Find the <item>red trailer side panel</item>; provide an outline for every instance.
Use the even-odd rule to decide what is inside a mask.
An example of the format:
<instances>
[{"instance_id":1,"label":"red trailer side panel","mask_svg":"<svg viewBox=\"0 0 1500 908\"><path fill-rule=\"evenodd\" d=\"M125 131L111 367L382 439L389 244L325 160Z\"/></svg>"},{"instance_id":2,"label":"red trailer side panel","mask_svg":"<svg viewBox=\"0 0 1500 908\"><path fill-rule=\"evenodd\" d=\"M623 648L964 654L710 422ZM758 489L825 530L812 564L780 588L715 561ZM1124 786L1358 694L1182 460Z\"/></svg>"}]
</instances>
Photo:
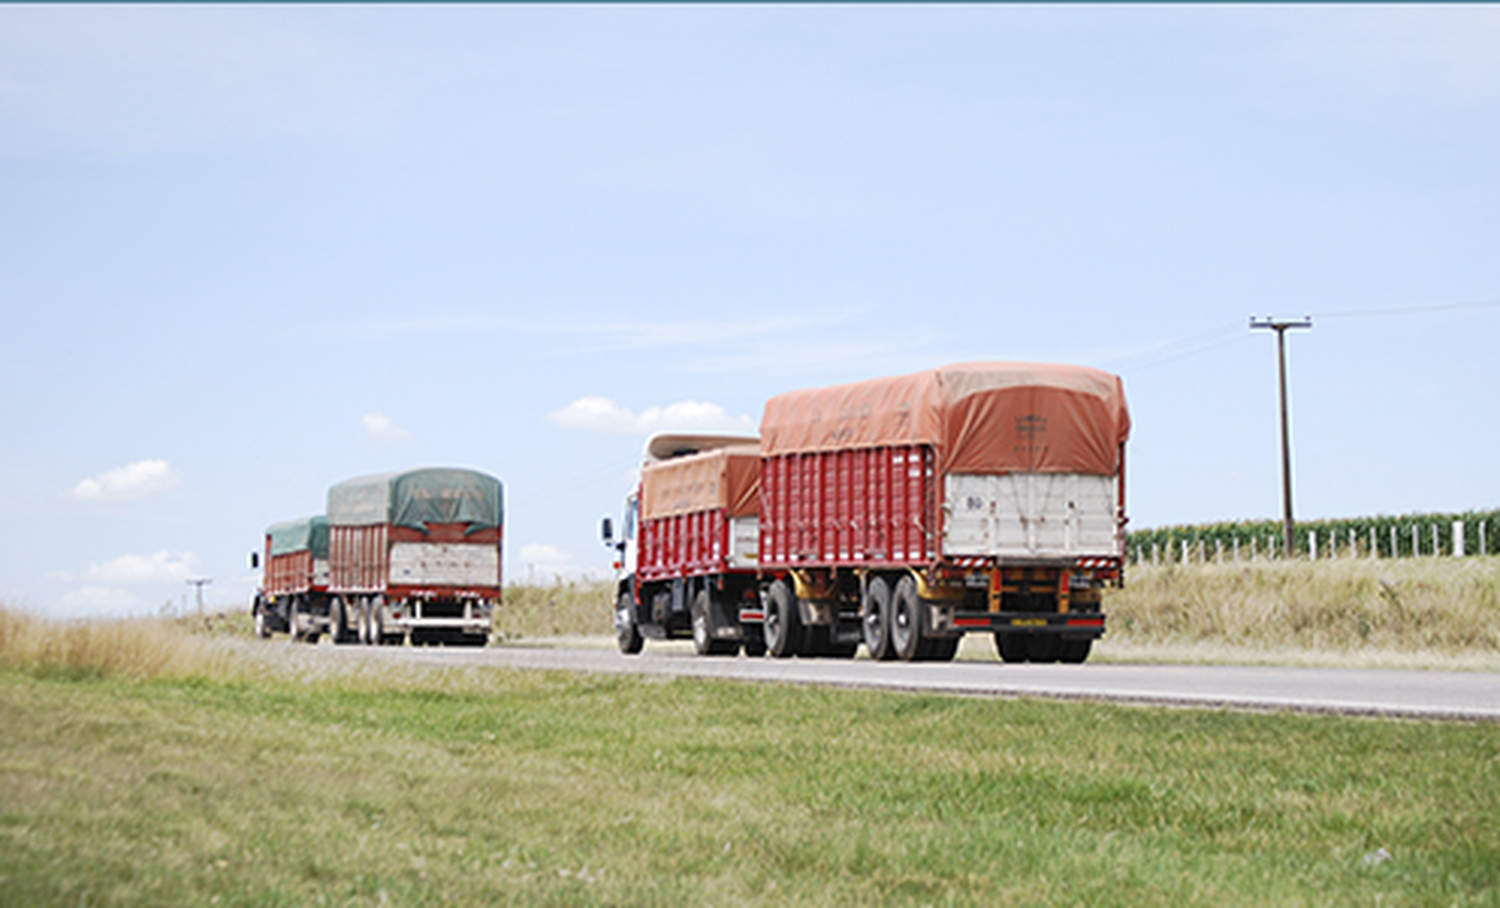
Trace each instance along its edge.
<instances>
[{"instance_id":1,"label":"red trailer side panel","mask_svg":"<svg viewBox=\"0 0 1500 908\"><path fill-rule=\"evenodd\" d=\"M639 535L640 547L637 571L640 579L645 582L726 572L730 570L730 522L724 508L643 520Z\"/></svg>"},{"instance_id":2,"label":"red trailer side panel","mask_svg":"<svg viewBox=\"0 0 1500 908\"><path fill-rule=\"evenodd\" d=\"M264 592L273 596L307 592L315 589L314 574L314 562L312 553L306 550L277 555L267 554L265 561ZM269 544L266 549L269 554Z\"/></svg>"},{"instance_id":3,"label":"red trailer side panel","mask_svg":"<svg viewBox=\"0 0 1500 908\"><path fill-rule=\"evenodd\" d=\"M883 566L936 562L940 528L933 449L927 445L895 445L866 449L791 454L764 458L762 468L760 540L761 562L767 568L811 566Z\"/></svg>"}]
</instances>

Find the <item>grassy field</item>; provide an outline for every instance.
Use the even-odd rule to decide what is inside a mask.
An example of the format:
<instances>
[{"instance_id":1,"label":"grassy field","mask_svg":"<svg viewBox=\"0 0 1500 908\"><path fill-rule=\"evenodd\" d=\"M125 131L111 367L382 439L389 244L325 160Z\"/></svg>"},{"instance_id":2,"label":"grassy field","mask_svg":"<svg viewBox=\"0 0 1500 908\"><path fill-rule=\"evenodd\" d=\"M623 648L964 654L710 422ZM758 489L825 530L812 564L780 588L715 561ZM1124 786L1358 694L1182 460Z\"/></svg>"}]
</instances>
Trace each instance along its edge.
<instances>
[{"instance_id":1,"label":"grassy field","mask_svg":"<svg viewBox=\"0 0 1500 908\"><path fill-rule=\"evenodd\" d=\"M1137 708L494 670L335 668L317 648L227 641L158 622L57 626L0 610L0 899L8 904L412 905L417 904L1500 904L1500 729L1495 726Z\"/></svg>"}]
</instances>

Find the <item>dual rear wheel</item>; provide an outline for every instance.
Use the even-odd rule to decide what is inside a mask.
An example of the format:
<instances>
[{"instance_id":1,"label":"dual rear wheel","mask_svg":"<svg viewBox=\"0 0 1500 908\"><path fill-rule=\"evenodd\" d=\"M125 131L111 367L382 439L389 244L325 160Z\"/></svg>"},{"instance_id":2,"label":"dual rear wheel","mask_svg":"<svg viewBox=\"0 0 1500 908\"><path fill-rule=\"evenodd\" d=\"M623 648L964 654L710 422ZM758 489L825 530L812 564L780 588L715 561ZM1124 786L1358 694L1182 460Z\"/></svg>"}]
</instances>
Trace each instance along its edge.
<instances>
[{"instance_id":1,"label":"dual rear wheel","mask_svg":"<svg viewBox=\"0 0 1500 908\"><path fill-rule=\"evenodd\" d=\"M1091 649L1092 639L1073 640L1053 635L1006 633L995 633L996 650L1005 663L1021 663L1026 662L1048 664L1059 662L1067 664L1081 664L1086 660Z\"/></svg>"}]
</instances>

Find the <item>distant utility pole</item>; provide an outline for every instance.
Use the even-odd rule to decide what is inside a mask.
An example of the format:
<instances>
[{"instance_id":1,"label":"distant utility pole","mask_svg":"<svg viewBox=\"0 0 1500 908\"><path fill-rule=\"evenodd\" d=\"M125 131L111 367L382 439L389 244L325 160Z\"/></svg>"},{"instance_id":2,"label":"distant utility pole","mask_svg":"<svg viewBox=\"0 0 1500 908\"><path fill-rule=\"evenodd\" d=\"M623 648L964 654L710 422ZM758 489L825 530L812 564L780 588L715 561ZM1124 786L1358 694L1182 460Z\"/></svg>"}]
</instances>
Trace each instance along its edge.
<instances>
[{"instance_id":1,"label":"distant utility pole","mask_svg":"<svg viewBox=\"0 0 1500 908\"><path fill-rule=\"evenodd\" d=\"M196 600L198 613L201 615L203 611L203 602L202 591L204 586L212 583L212 578L205 578L201 579L189 579L185 581L188 585L196 586Z\"/></svg>"},{"instance_id":2,"label":"distant utility pole","mask_svg":"<svg viewBox=\"0 0 1500 908\"><path fill-rule=\"evenodd\" d=\"M1290 558L1295 550L1289 429L1287 377L1285 350L1285 332L1289 329L1309 329L1313 326L1309 315L1297 320L1277 319L1269 317L1258 321L1253 315L1250 319L1250 328L1274 330L1277 336L1281 440L1283 499L1283 557Z\"/></svg>"}]
</instances>

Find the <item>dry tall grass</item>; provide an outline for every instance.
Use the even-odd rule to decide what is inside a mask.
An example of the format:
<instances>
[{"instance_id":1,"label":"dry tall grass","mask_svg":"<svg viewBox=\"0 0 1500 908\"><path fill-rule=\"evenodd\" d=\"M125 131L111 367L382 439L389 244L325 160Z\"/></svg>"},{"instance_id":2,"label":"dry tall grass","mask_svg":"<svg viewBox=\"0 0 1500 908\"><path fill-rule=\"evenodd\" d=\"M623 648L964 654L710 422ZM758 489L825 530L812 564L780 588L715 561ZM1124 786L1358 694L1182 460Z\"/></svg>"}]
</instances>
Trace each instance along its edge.
<instances>
[{"instance_id":1,"label":"dry tall grass","mask_svg":"<svg viewBox=\"0 0 1500 908\"><path fill-rule=\"evenodd\" d=\"M1110 618L1109 641L1126 647L1173 647L1213 644L1266 652L1374 653L1474 657L1492 661L1500 656L1500 558L1421 558L1394 560L1352 559L1311 563L1304 561L1130 567L1123 590L1111 592L1104 603Z\"/></svg>"},{"instance_id":2,"label":"dry tall grass","mask_svg":"<svg viewBox=\"0 0 1500 908\"><path fill-rule=\"evenodd\" d=\"M0 605L0 667L32 672L135 679L163 677L226 676L233 674L233 659L227 651L202 635L156 618L61 622L38 617Z\"/></svg>"},{"instance_id":3,"label":"dry tall grass","mask_svg":"<svg viewBox=\"0 0 1500 908\"><path fill-rule=\"evenodd\" d=\"M560 581L548 586L511 585L504 590L504 606L494 613L495 638L501 642L544 637L614 635L612 610L614 585L612 581Z\"/></svg>"}]
</instances>

